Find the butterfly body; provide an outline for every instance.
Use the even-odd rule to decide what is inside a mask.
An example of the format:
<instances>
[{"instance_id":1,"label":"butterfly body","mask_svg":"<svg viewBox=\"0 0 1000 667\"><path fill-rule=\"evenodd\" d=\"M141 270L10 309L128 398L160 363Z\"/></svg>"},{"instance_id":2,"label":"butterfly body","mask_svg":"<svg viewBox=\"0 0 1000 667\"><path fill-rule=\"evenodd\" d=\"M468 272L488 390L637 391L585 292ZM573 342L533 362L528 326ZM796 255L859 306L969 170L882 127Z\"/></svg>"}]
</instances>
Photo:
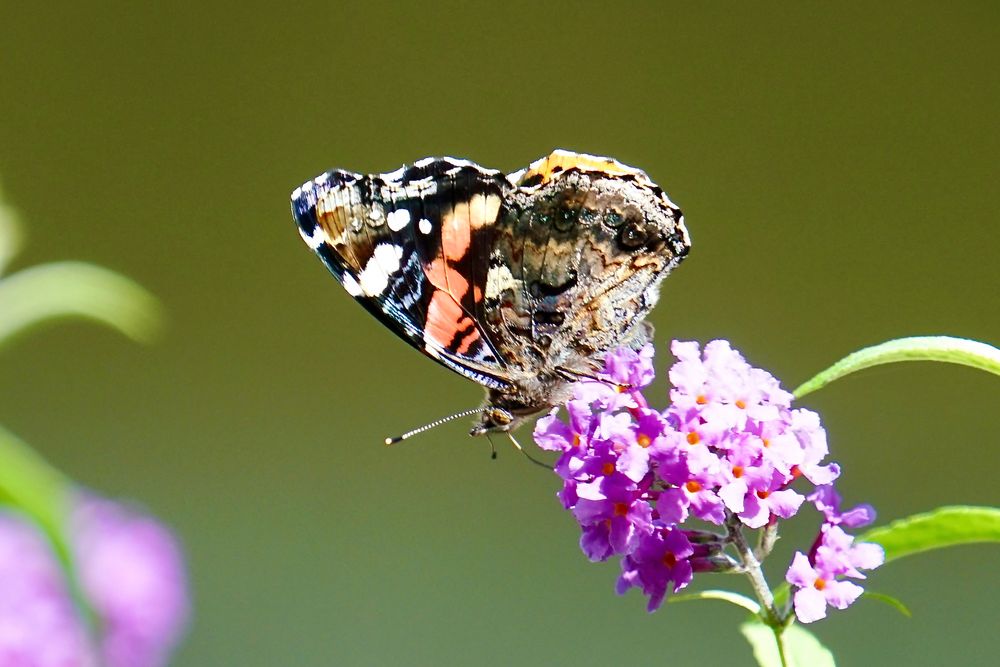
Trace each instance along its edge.
<instances>
[{"instance_id":1,"label":"butterfly body","mask_svg":"<svg viewBox=\"0 0 1000 667\"><path fill-rule=\"evenodd\" d=\"M452 158L429 158L387 174L362 175L340 170L328 172L294 190L291 208L301 236L352 296L401 337L442 364L486 387L486 408L472 434L511 429L523 419L568 400L575 377L593 374L608 351L623 345L641 346L651 328L642 320L657 301L661 281L686 254L691 244L680 211L643 172L607 158L558 151L511 175Z\"/></svg>"}]
</instances>

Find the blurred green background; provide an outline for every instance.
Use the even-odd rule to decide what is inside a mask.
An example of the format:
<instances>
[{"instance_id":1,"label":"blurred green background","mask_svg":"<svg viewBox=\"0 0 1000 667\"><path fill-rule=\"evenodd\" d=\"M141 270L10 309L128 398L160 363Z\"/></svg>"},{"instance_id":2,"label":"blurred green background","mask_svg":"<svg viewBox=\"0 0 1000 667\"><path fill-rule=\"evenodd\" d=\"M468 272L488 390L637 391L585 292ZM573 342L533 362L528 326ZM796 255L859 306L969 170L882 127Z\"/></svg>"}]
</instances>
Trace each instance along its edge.
<instances>
[{"instance_id":1,"label":"blurred green background","mask_svg":"<svg viewBox=\"0 0 1000 667\"><path fill-rule=\"evenodd\" d=\"M75 322L20 341L0 356L0 420L68 473L107 494L137 498L178 530L187 548L195 599L195 621L176 665L555 664L751 664L750 652L734 630L742 612L713 601L668 607L649 617L641 595L614 596L615 564L590 565L578 550L575 523L554 501L558 481L506 449L492 462L486 440L468 440L464 422L440 428L394 450L381 447L382 438L478 403L481 390L408 349L351 300L301 242L289 217L288 193L328 167L381 172L427 155L456 155L510 171L558 147L605 154L646 169L684 210L695 245L653 314L663 369L669 339L725 337L792 387L855 348L903 335L947 333L1000 343L998 155L1000 6L992 2L743 5L548 3L433 4L325 3L6 3L0 4L0 179L26 223L28 246L14 267L67 258L96 262L137 279L164 300L170 323L160 343L144 349L107 330ZM966 368L916 364L877 369L846 379L806 400L824 415L847 503L872 501L884 521L947 503L996 504L1000 389L997 378ZM914 619L869 600L812 628L846 664L994 665L995 638L983 631L997 616L996 549L961 548L897 562L871 578L871 587L906 600ZM770 564L779 577L792 549L815 531L815 515L803 514ZM701 586L739 586L737 579L708 578Z\"/></svg>"}]
</instances>

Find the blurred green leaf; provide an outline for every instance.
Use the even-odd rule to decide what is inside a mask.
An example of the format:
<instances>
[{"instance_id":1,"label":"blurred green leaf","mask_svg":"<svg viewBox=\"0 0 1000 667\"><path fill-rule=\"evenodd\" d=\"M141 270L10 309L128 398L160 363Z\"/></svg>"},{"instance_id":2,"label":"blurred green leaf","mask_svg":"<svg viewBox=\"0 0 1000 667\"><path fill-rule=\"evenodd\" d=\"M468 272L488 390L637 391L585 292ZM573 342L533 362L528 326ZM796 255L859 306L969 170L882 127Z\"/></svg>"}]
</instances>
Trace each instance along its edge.
<instances>
[{"instance_id":1,"label":"blurred green leaf","mask_svg":"<svg viewBox=\"0 0 1000 667\"><path fill-rule=\"evenodd\" d=\"M863 593L863 597L877 600L894 608L906 617L912 617L912 614L906 605L895 597L880 593L868 590Z\"/></svg>"},{"instance_id":2,"label":"blurred green leaf","mask_svg":"<svg viewBox=\"0 0 1000 667\"><path fill-rule=\"evenodd\" d=\"M130 279L106 269L80 262L58 262L28 268L0 280L0 345L30 328L51 320L73 317L83 317L102 323L137 341L150 341L160 328L162 317L159 302L146 290Z\"/></svg>"},{"instance_id":3,"label":"blurred green leaf","mask_svg":"<svg viewBox=\"0 0 1000 667\"><path fill-rule=\"evenodd\" d=\"M873 366L904 361L939 361L969 366L1000 375L1000 350L990 345L972 340L945 336L929 336L896 339L854 352L801 385L793 392L796 398L801 398L844 376Z\"/></svg>"},{"instance_id":4,"label":"blurred green leaf","mask_svg":"<svg viewBox=\"0 0 1000 667\"><path fill-rule=\"evenodd\" d=\"M787 606L789 601L791 588L789 582L783 582L773 589L773 593L775 609L776 608L780 610Z\"/></svg>"},{"instance_id":5,"label":"blurred green leaf","mask_svg":"<svg viewBox=\"0 0 1000 667\"><path fill-rule=\"evenodd\" d=\"M67 530L76 486L72 481L50 465L37 453L13 434L0 426L0 505L15 508L24 514L42 530L48 539L64 571L75 601L88 627L94 627L96 618L86 598L82 593L74 565L74 559Z\"/></svg>"},{"instance_id":6,"label":"blurred green leaf","mask_svg":"<svg viewBox=\"0 0 1000 667\"><path fill-rule=\"evenodd\" d=\"M46 533L63 563L69 565L69 550L64 531L66 518L70 507L70 497L73 487L70 481L47 463L33 450L4 428L0 426L0 503L16 507L32 518Z\"/></svg>"},{"instance_id":7,"label":"blurred green leaf","mask_svg":"<svg viewBox=\"0 0 1000 667\"><path fill-rule=\"evenodd\" d=\"M2 274L9 261L19 251L21 243L21 235L16 211L11 207L5 204L2 189L0 189L0 274Z\"/></svg>"},{"instance_id":8,"label":"blurred green leaf","mask_svg":"<svg viewBox=\"0 0 1000 667\"><path fill-rule=\"evenodd\" d=\"M733 592L721 590L707 590L703 591L671 596L668 599L669 602L681 602L697 600L719 600L729 602L746 610L755 615L760 612L760 605L755 601L742 595Z\"/></svg>"},{"instance_id":9,"label":"blurred green leaf","mask_svg":"<svg viewBox=\"0 0 1000 667\"><path fill-rule=\"evenodd\" d=\"M934 549L964 544L990 542L1000 542L1000 508L961 506L945 506L929 512L900 519L884 526L871 529L857 538L857 542L876 542L886 550L886 562L913 554Z\"/></svg>"},{"instance_id":10,"label":"blurred green leaf","mask_svg":"<svg viewBox=\"0 0 1000 667\"><path fill-rule=\"evenodd\" d=\"M835 667L835 661L831 652L821 644L817 638L799 625L794 624L784 629L783 637L787 667ZM740 625L740 631L751 645L757 663L762 667L783 667L773 630L759 621L747 621Z\"/></svg>"}]
</instances>

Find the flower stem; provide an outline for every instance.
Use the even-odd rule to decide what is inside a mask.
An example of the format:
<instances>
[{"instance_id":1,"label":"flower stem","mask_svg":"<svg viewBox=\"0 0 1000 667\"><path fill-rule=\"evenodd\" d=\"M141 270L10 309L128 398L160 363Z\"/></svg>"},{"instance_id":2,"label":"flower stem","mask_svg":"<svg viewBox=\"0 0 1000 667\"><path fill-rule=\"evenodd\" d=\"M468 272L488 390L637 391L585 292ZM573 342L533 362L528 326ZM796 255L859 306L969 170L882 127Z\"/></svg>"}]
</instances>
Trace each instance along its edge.
<instances>
[{"instance_id":1,"label":"flower stem","mask_svg":"<svg viewBox=\"0 0 1000 667\"><path fill-rule=\"evenodd\" d=\"M737 517L730 514L727 518L727 527L730 539L736 550L755 595L761 604L760 616L762 621L771 628L774 634L782 667L788 666L782 635L785 627L785 621L775 607L773 595L764 577L760 562L747 541L742 531L742 524Z\"/></svg>"},{"instance_id":2,"label":"flower stem","mask_svg":"<svg viewBox=\"0 0 1000 667\"><path fill-rule=\"evenodd\" d=\"M772 627L772 629L775 639L780 661L781 667L788 667L789 664L787 659L783 634L784 626L779 627Z\"/></svg>"},{"instance_id":3,"label":"flower stem","mask_svg":"<svg viewBox=\"0 0 1000 667\"><path fill-rule=\"evenodd\" d=\"M759 561L764 559L770 554L778 538L777 525L776 521L771 520L760 532L757 547L754 553L756 557Z\"/></svg>"},{"instance_id":4,"label":"flower stem","mask_svg":"<svg viewBox=\"0 0 1000 667\"><path fill-rule=\"evenodd\" d=\"M755 594L762 606L762 612L765 616L769 616L774 625L780 625L780 619L774 608L774 598L764 577L760 563L747 542L742 532L742 527L739 521L730 519L727 524L731 540L737 551Z\"/></svg>"}]
</instances>

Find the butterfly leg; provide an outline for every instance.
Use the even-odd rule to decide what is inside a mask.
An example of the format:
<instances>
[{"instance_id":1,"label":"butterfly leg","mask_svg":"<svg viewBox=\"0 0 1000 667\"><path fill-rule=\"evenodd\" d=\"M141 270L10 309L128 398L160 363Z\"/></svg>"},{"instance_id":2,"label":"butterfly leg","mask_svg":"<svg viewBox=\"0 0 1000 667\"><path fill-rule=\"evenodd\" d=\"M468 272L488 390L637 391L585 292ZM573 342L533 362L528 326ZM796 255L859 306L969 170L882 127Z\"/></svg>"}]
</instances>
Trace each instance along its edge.
<instances>
[{"instance_id":1,"label":"butterfly leg","mask_svg":"<svg viewBox=\"0 0 1000 667\"><path fill-rule=\"evenodd\" d=\"M531 462L546 469L551 469L552 466L541 461L535 458L524 449L518 442L510 431L505 431L506 434L515 448Z\"/></svg>"},{"instance_id":2,"label":"butterfly leg","mask_svg":"<svg viewBox=\"0 0 1000 667\"><path fill-rule=\"evenodd\" d=\"M570 382L574 382L580 379L587 379L604 383L615 387L620 391L628 390L632 386L627 384L620 384L606 378L603 378L596 375L570 369L565 367L560 366L555 368L556 372L563 378Z\"/></svg>"}]
</instances>

